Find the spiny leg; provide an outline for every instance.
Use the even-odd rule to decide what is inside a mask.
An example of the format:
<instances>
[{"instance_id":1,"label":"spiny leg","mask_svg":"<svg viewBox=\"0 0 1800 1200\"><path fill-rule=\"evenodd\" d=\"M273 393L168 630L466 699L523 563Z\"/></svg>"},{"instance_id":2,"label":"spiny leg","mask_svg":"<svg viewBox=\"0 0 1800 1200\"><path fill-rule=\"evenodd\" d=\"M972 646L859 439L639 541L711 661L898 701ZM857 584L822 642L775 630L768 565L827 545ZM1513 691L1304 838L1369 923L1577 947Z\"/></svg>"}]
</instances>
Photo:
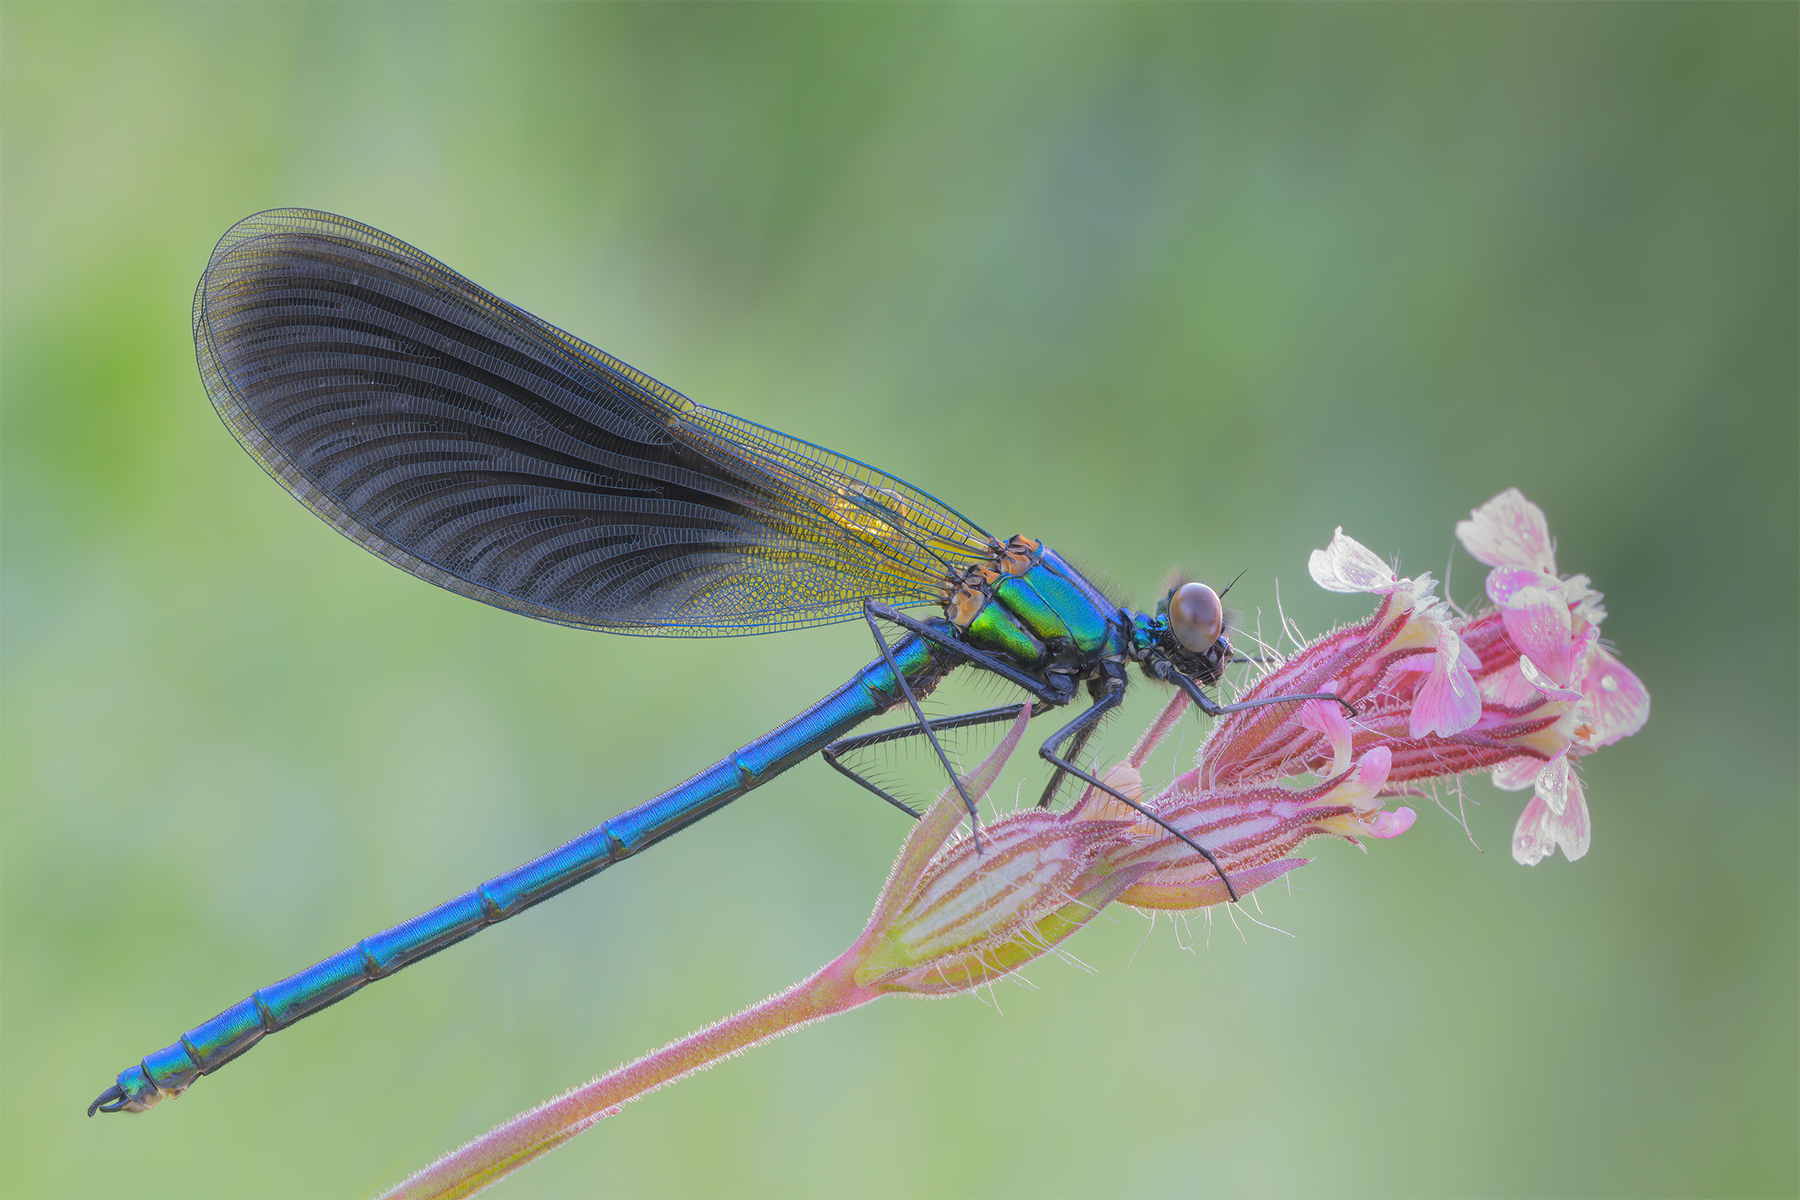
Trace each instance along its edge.
<instances>
[{"instance_id":1,"label":"spiny leg","mask_svg":"<svg viewBox=\"0 0 1800 1200\"><path fill-rule=\"evenodd\" d=\"M839 761L840 755L870 746L923 734L922 728L915 724L891 728L845 738L826 747L821 753L829 765L864 788L916 819L921 814L866 777ZM1026 705L1015 704L946 717L931 719L929 726L934 732L1013 720ZM1048 703L1033 705L1032 717L1036 717L1051 709Z\"/></svg>"},{"instance_id":2,"label":"spiny leg","mask_svg":"<svg viewBox=\"0 0 1800 1200\"><path fill-rule=\"evenodd\" d=\"M1230 900L1235 903L1240 899L1234 885L1212 852L1150 809L1057 754L1054 747L1090 727L1123 699L1125 682L1122 677L1112 676L1112 686L1090 708L1046 741L1040 749L1040 756L1054 767L1083 781L1125 804L1156 824L1200 854L1213 866L1226 887Z\"/></svg>"},{"instance_id":3,"label":"spiny leg","mask_svg":"<svg viewBox=\"0 0 1800 1200\"><path fill-rule=\"evenodd\" d=\"M1067 750L1066 757L1072 760L1079 760L1087 742L1098 727L1098 721L1081 726ZM1052 773L1037 803L1038 808L1049 808L1053 802L1065 775L1060 769L1055 769Z\"/></svg>"},{"instance_id":4,"label":"spiny leg","mask_svg":"<svg viewBox=\"0 0 1800 1200\"><path fill-rule=\"evenodd\" d=\"M878 618L895 625L952 655L1017 685L1044 705L1058 707L1068 703L1076 693L1073 681L1057 677L1047 680L1035 678L997 656L970 646L942 628L919 620L897 609L873 600L864 600L864 616L882 649L884 661L894 670L892 654L874 621ZM960 778L951 766L928 721L924 718L905 678L896 672L920 727L929 738L941 761L967 804L968 798ZM971 818L978 829L978 816L971 805Z\"/></svg>"},{"instance_id":5,"label":"spiny leg","mask_svg":"<svg viewBox=\"0 0 1800 1200\"><path fill-rule=\"evenodd\" d=\"M979 847L979 813L976 803L967 791L961 776L952 764L922 710L905 674L899 667L888 644L877 623L877 615L872 601L865 601L864 610L865 620L880 650L882 659L891 672L898 688L908 704L969 812L972 827Z\"/></svg>"},{"instance_id":6,"label":"spiny leg","mask_svg":"<svg viewBox=\"0 0 1800 1200\"><path fill-rule=\"evenodd\" d=\"M1236 712L1278 704L1311 700L1327 700L1341 704L1350 717L1356 717L1359 711L1348 701L1332 693L1295 694L1261 698L1221 705L1206 696L1197 683L1165 661L1159 661L1152 667L1157 677L1181 688L1201 711L1214 718Z\"/></svg>"},{"instance_id":7,"label":"spiny leg","mask_svg":"<svg viewBox=\"0 0 1800 1200\"><path fill-rule=\"evenodd\" d=\"M867 599L864 604L865 616L886 621L916 636L965 663L975 666L1016 685L1042 704L1057 707L1067 704L1075 696L1076 686L1073 681L1063 677L1041 679L1026 672L996 654L970 646L949 630L947 622L924 622L888 605Z\"/></svg>"}]
</instances>

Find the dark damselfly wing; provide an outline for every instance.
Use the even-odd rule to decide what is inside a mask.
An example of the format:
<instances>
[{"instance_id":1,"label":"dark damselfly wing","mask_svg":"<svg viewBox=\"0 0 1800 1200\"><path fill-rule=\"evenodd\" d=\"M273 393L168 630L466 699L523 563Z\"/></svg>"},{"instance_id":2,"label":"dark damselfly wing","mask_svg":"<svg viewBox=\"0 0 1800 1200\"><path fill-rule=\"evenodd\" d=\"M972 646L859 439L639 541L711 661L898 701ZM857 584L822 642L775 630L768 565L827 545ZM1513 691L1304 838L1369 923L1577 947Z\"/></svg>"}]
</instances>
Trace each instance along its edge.
<instances>
[{"instance_id":1,"label":"dark damselfly wing","mask_svg":"<svg viewBox=\"0 0 1800 1200\"><path fill-rule=\"evenodd\" d=\"M320 516L372 552L440 587L542 620L632 634L693 636L747 634L828 623L856 616L866 597L903 607L934 602L951 572L988 555L987 534L931 496L864 464L703 406L483 289L411 246L345 217L289 208L257 214L232 227L215 250L195 295L194 328L201 374L223 421L266 470Z\"/></svg>"}]
</instances>

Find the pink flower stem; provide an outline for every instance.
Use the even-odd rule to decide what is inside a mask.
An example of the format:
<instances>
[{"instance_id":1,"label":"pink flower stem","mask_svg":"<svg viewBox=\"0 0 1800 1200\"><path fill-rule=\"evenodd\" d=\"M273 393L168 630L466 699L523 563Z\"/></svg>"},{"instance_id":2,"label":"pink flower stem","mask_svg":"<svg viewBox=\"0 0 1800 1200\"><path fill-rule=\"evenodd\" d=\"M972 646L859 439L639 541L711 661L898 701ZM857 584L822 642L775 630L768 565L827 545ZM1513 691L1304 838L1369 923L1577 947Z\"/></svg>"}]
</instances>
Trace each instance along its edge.
<instances>
[{"instance_id":1,"label":"pink flower stem","mask_svg":"<svg viewBox=\"0 0 1800 1200\"><path fill-rule=\"evenodd\" d=\"M853 1009L878 997L881 991L856 986L853 976L863 943L807 979L762 1002L636 1060L517 1117L457 1149L382 1195L384 1200L463 1197L472 1196L620 1110L623 1105L687 1075L819 1019Z\"/></svg>"}]
</instances>

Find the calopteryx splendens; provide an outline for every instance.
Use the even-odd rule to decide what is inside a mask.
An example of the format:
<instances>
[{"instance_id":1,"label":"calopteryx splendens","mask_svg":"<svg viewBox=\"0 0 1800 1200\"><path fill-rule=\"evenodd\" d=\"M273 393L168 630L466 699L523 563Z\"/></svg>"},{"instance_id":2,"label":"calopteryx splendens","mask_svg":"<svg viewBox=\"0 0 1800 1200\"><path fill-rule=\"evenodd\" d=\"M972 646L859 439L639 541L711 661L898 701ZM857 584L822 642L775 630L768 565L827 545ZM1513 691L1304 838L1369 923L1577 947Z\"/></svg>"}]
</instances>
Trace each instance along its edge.
<instances>
[{"instance_id":1,"label":"calopteryx splendens","mask_svg":"<svg viewBox=\"0 0 1800 1200\"><path fill-rule=\"evenodd\" d=\"M678 786L515 870L256 993L122 1072L88 1111L141 1111L180 1093L272 1032L561 891L687 826L816 753L892 804L907 806L840 762L843 751L897 734L847 735L867 720L904 703L949 771L936 731L1016 717L1018 704L926 722L917 701L954 669L970 664L1018 686L1039 711L1068 704L1086 687L1092 705L1044 742L1040 755L1054 768L1044 803L1065 773L1132 803L1073 761L1102 716L1123 699L1131 667L1183 690L1209 715L1233 710L1204 694L1232 659L1219 596L1200 582L1177 586L1149 615L1115 605L1054 550L1027 536L999 540L930 495L870 466L693 402L603 352L496 297L413 247L367 226L323 212L286 208L244 219L218 243L195 294L193 325L202 379L225 423L262 467L317 514L376 555L446 589L545 621L618 633L691 637L761 633L862 618L872 629L880 656L811 708ZM942 615L915 618L906 608L937 608Z\"/></svg>"}]
</instances>

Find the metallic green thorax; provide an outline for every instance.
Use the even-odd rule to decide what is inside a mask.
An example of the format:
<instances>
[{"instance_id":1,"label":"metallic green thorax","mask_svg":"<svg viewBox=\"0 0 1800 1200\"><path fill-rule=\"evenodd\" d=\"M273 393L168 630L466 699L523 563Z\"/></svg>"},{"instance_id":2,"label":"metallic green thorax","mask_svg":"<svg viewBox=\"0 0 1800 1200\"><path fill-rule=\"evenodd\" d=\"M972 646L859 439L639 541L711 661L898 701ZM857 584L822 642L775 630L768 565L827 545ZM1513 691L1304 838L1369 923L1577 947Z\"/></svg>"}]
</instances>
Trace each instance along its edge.
<instances>
[{"instance_id":1,"label":"metallic green thorax","mask_svg":"<svg viewBox=\"0 0 1800 1200\"><path fill-rule=\"evenodd\" d=\"M1046 649L1043 642L1025 630L1016 619L999 602L991 601L983 607L968 628L965 635L967 641L976 647L1003 653L1025 666L1034 667L1042 665L1046 657Z\"/></svg>"},{"instance_id":2,"label":"metallic green thorax","mask_svg":"<svg viewBox=\"0 0 1800 1200\"><path fill-rule=\"evenodd\" d=\"M1043 547L1021 575L1005 574L993 583L989 599L966 629L966 639L977 647L1004 653L1025 667L1044 667L1071 653L1086 660L1126 651L1119 610L1055 552Z\"/></svg>"}]
</instances>

